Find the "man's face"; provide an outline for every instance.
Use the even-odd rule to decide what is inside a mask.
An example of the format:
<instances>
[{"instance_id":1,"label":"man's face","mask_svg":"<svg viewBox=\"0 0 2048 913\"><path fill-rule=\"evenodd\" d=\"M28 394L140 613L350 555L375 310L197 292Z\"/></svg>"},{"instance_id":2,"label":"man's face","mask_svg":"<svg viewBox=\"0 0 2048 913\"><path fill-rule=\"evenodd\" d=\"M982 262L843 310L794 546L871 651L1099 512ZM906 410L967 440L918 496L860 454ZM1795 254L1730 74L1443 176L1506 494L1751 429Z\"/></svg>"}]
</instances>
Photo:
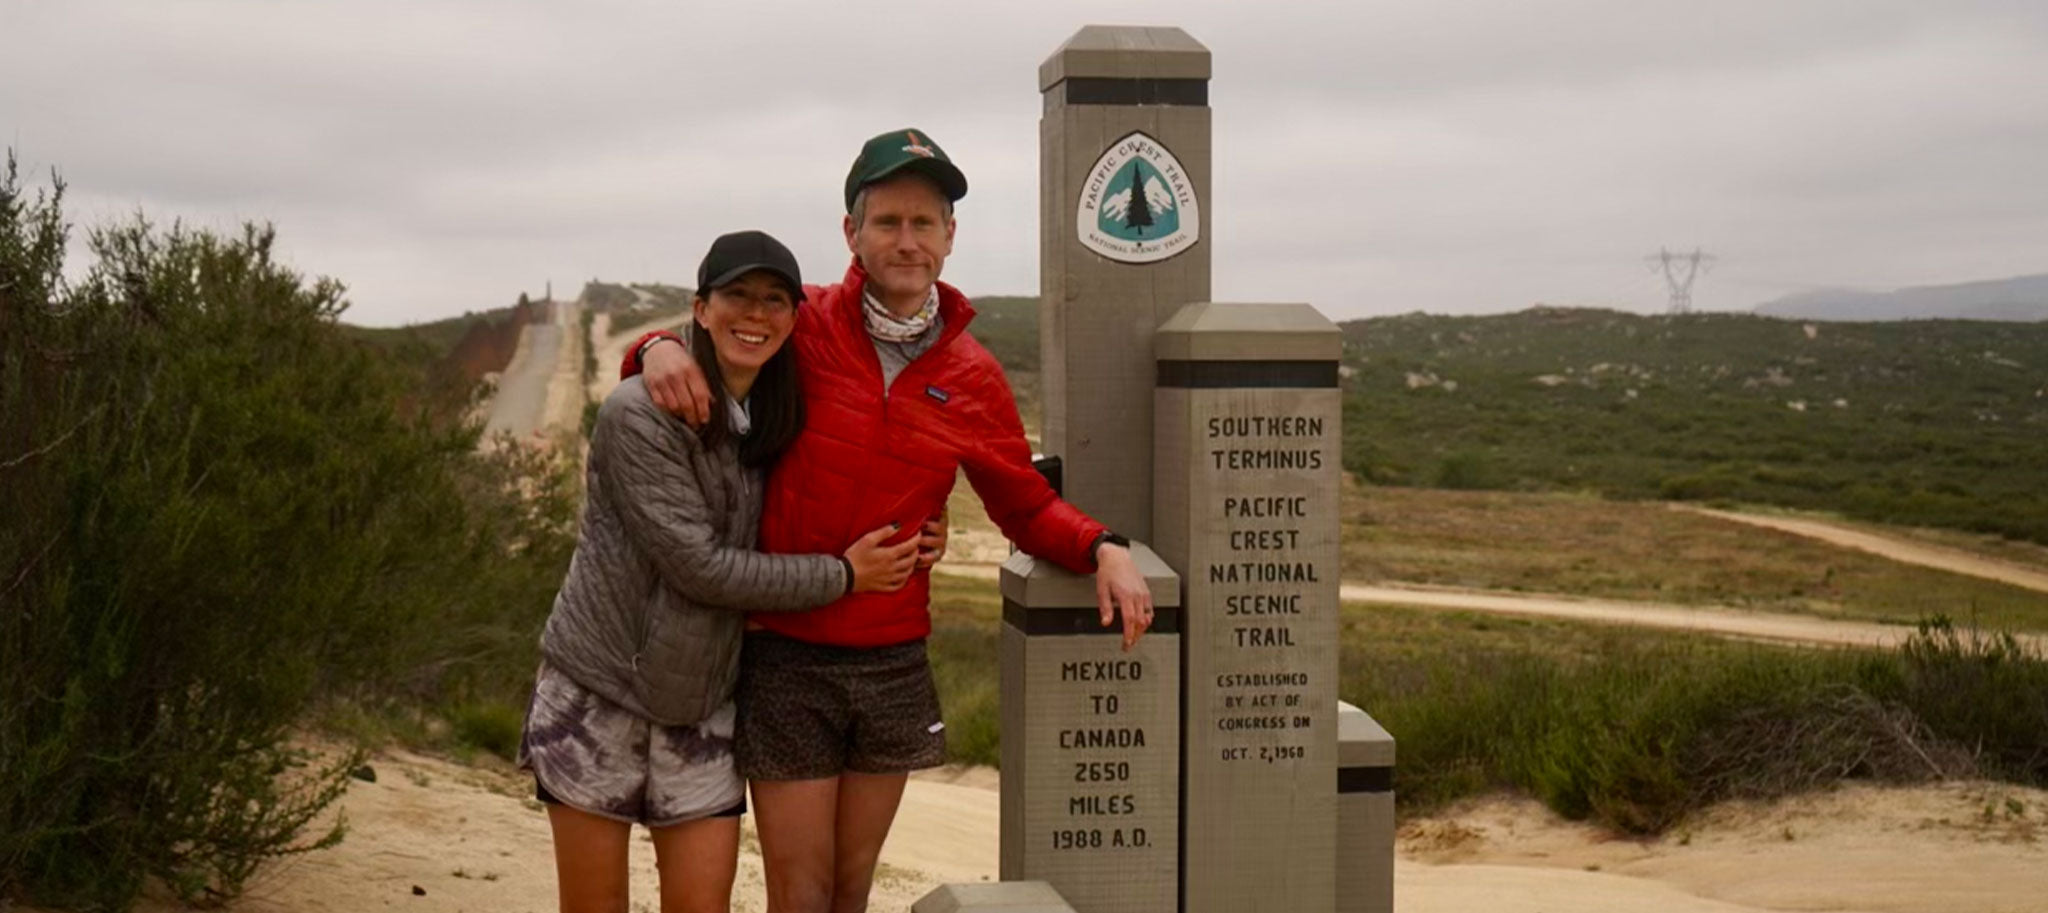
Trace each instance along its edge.
<instances>
[{"instance_id":1,"label":"man's face","mask_svg":"<svg viewBox=\"0 0 2048 913\"><path fill-rule=\"evenodd\" d=\"M863 224L856 226L850 214L843 222L849 250L857 256L884 302L922 300L940 275L946 258L950 255L956 223L947 215L946 199L933 183L917 175L902 175L867 186Z\"/></svg>"}]
</instances>

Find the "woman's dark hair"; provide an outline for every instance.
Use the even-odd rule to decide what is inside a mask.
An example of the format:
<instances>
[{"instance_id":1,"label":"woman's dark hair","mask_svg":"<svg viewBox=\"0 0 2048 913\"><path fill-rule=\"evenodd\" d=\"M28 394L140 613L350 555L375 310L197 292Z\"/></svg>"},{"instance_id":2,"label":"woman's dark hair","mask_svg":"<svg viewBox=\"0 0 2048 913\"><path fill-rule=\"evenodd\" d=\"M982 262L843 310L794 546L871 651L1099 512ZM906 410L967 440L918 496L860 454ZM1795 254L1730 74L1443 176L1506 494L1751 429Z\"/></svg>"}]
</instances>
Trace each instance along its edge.
<instances>
[{"instance_id":1,"label":"woman's dark hair","mask_svg":"<svg viewBox=\"0 0 2048 913\"><path fill-rule=\"evenodd\" d=\"M804 425L804 408L796 369L793 339L785 339L783 346L762 366L749 393L751 431L738 442L740 463L750 468L769 467L795 439ZM693 319L689 325L689 349L712 389L712 419L700 431L706 446L716 446L732 433L729 422L730 406L713 341L704 326ZM697 299L708 303L709 290L698 290Z\"/></svg>"}]
</instances>

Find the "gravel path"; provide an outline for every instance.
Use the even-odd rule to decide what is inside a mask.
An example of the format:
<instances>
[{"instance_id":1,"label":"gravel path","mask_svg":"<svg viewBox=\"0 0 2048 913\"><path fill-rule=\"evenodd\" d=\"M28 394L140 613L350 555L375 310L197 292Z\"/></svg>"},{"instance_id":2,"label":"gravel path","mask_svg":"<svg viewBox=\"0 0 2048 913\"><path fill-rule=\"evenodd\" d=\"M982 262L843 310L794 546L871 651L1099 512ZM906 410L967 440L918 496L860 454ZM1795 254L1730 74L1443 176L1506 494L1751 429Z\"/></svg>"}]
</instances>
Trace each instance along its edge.
<instances>
[{"instance_id":1,"label":"gravel path","mask_svg":"<svg viewBox=\"0 0 2048 913\"><path fill-rule=\"evenodd\" d=\"M1880 556L1892 560L2001 582L2039 592L2048 592L2048 572L1947 548L1906 541L1809 519L1741 513L1675 504L1675 508L1729 521L1781 531Z\"/></svg>"}]
</instances>

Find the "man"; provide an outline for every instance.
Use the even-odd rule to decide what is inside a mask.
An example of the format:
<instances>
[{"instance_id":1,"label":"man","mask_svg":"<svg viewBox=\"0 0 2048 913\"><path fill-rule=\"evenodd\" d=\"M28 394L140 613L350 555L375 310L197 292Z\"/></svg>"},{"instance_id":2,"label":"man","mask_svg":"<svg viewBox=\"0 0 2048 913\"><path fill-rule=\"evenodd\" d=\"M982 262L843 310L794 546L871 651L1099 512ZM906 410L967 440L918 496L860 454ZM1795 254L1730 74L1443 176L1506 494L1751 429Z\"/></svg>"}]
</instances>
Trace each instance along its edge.
<instances>
[{"instance_id":1,"label":"man","mask_svg":"<svg viewBox=\"0 0 2048 913\"><path fill-rule=\"evenodd\" d=\"M760 543L769 552L841 551L860 532L894 521L911 530L941 510L961 468L1001 530L1024 550L1080 573L1095 572L1101 622L1108 627L1120 612L1126 650L1152 622L1152 600L1123 539L1058 498L1033 467L1011 392L995 359L965 331L975 312L960 291L938 280L957 234L952 204L967 193L966 178L927 134L907 129L879 135L865 143L845 180L843 234L854 260L840 284L808 288L793 336L807 411L806 427L770 477ZM922 641L930 630L928 572L894 594L855 594L813 611L759 616L743 650L736 757L752 788L767 876L770 913L856 913L865 909L876 861L911 771L943 761L943 730ZM708 415L708 389L673 334L648 337L628 353L624 375L643 366L655 401L696 422Z\"/></svg>"}]
</instances>

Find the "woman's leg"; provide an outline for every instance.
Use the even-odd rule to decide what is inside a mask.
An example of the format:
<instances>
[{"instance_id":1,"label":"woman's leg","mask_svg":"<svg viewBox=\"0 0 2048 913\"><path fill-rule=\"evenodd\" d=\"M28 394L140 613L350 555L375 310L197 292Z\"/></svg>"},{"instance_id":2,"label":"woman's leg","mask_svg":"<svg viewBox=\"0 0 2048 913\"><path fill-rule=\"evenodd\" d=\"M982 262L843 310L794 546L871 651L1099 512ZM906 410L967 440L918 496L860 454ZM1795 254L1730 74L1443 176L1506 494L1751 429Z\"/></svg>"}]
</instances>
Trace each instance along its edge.
<instances>
[{"instance_id":1,"label":"woman's leg","mask_svg":"<svg viewBox=\"0 0 2048 913\"><path fill-rule=\"evenodd\" d=\"M628 907L628 850L631 831L630 825L559 804L550 804L548 808L557 865L560 910L564 913L625 913Z\"/></svg>"},{"instance_id":2,"label":"woman's leg","mask_svg":"<svg viewBox=\"0 0 2048 913\"><path fill-rule=\"evenodd\" d=\"M736 870L741 819L735 815L698 819L667 827L651 829L660 880L661 913L729 913Z\"/></svg>"},{"instance_id":3,"label":"woman's leg","mask_svg":"<svg viewBox=\"0 0 2048 913\"><path fill-rule=\"evenodd\" d=\"M840 777L797 780L755 780L750 784L764 863L768 898L768 913L826 913L832 908L835 876L834 853Z\"/></svg>"},{"instance_id":4,"label":"woman's leg","mask_svg":"<svg viewBox=\"0 0 2048 913\"><path fill-rule=\"evenodd\" d=\"M874 774L846 772L839 779L835 831L833 900L831 913L864 913L868 907L868 900L880 851L891 827L907 782L907 774Z\"/></svg>"}]
</instances>

